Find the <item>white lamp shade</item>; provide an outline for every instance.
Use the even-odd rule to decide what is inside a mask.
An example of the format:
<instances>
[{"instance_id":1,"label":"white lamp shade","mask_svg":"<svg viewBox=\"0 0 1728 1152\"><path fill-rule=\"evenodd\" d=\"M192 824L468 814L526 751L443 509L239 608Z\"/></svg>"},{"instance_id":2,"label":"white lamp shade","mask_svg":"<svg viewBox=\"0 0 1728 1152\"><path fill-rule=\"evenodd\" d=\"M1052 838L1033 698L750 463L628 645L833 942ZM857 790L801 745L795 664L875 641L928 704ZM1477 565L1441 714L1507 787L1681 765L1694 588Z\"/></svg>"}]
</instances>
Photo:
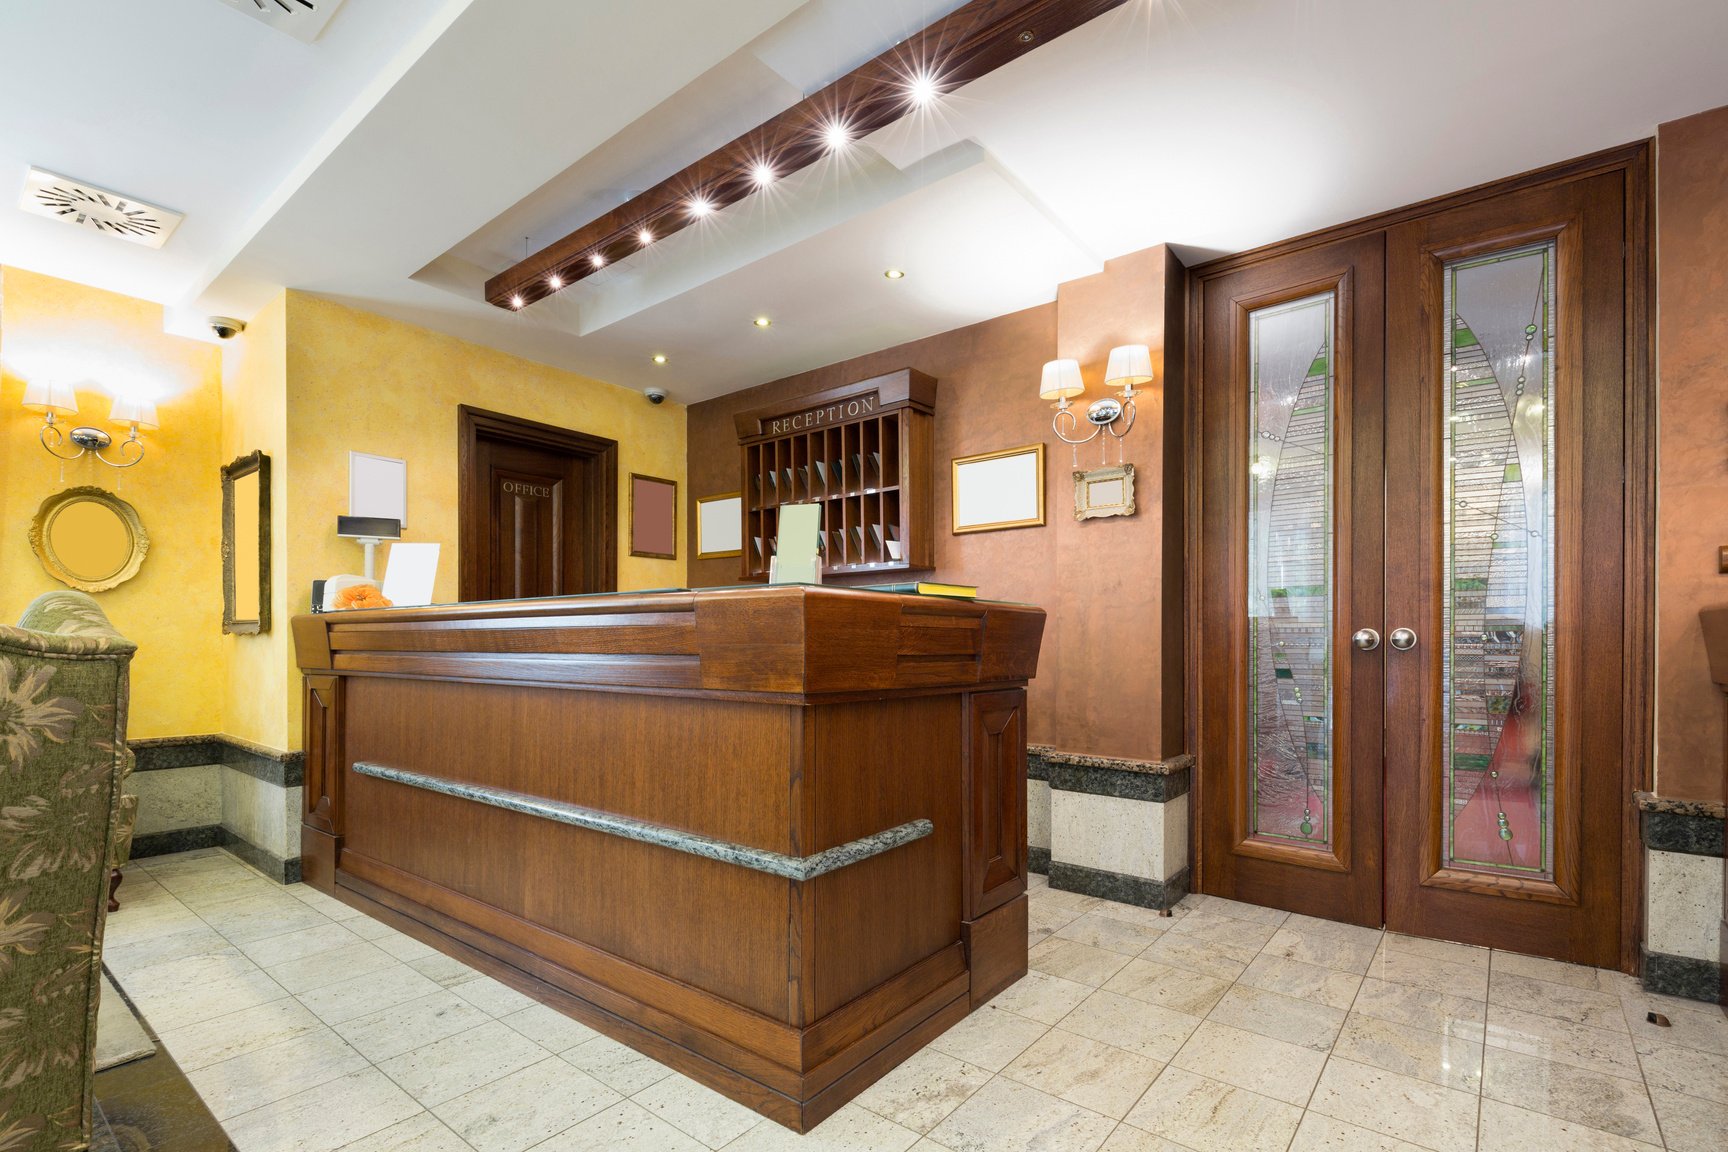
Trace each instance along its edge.
<instances>
[{"instance_id":1,"label":"white lamp shade","mask_svg":"<svg viewBox=\"0 0 1728 1152\"><path fill-rule=\"evenodd\" d=\"M1055 401L1083 394L1084 388L1078 361L1073 359L1061 359L1048 362L1043 366L1039 395L1041 399Z\"/></svg>"},{"instance_id":2,"label":"white lamp shade","mask_svg":"<svg viewBox=\"0 0 1728 1152\"><path fill-rule=\"evenodd\" d=\"M72 385L59 382L36 381L27 384L22 403L24 408L40 412L69 416L77 413L76 393Z\"/></svg>"},{"instance_id":3,"label":"white lamp shade","mask_svg":"<svg viewBox=\"0 0 1728 1152\"><path fill-rule=\"evenodd\" d=\"M1153 381L1152 361L1149 347L1145 345L1126 345L1113 348L1109 356L1105 382L1107 386L1115 387L1136 386Z\"/></svg>"},{"instance_id":4,"label":"white lamp shade","mask_svg":"<svg viewBox=\"0 0 1728 1152\"><path fill-rule=\"evenodd\" d=\"M157 413L152 402L119 398L114 401L110 419L113 424L123 426L135 426L146 429L157 429L159 425Z\"/></svg>"}]
</instances>

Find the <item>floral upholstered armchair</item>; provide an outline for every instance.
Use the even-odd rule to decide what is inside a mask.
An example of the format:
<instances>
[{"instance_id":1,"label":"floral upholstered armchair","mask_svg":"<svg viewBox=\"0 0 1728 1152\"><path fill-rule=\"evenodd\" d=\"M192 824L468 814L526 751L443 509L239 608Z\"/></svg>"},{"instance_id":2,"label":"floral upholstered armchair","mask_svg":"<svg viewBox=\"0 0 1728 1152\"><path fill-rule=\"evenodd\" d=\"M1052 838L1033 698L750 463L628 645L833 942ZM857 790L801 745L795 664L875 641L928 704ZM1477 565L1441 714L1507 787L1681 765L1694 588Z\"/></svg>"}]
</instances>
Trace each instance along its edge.
<instances>
[{"instance_id":1,"label":"floral upholstered armchair","mask_svg":"<svg viewBox=\"0 0 1728 1152\"><path fill-rule=\"evenodd\" d=\"M130 820L123 821L122 778L132 761L125 745L129 665L135 646L115 632L94 600L80 592L44 594L29 606L18 628L0 626L0 1148L12 1152L83 1149L90 1139L93 1068L102 940L115 853L130 844Z\"/></svg>"}]
</instances>

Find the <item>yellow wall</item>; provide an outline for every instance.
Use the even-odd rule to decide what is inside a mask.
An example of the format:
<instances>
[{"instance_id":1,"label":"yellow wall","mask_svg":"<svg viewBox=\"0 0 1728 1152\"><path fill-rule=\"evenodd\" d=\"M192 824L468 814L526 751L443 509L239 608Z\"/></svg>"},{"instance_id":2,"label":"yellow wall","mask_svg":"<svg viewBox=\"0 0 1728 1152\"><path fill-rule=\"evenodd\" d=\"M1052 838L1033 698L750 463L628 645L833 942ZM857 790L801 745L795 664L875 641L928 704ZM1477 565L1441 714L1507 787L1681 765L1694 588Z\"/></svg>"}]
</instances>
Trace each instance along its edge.
<instances>
[{"instance_id":1,"label":"yellow wall","mask_svg":"<svg viewBox=\"0 0 1728 1152\"><path fill-rule=\"evenodd\" d=\"M221 641L220 516L218 437L221 414L220 354L207 343L164 334L161 306L15 269L0 271L0 620L13 623L35 595L64 586L44 571L29 545L28 530L42 499L66 486L97 485L134 504L151 544L138 576L96 597L119 631L139 644L131 675L130 735L136 738L221 732L224 682ZM51 376L76 383L80 413L71 423L104 426L120 440L126 433L107 424L112 392L136 391L155 400L162 428L142 433L147 448L142 462L121 472L88 457L63 466L37 444L42 417L19 407L26 382Z\"/></svg>"},{"instance_id":2,"label":"yellow wall","mask_svg":"<svg viewBox=\"0 0 1728 1152\"><path fill-rule=\"evenodd\" d=\"M271 458L272 558L272 628L267 634L223 636L222 646L226 668L223 710L226 734L276 749L298 748L297 713L289 702L300 686L293 664L289 618L292 601L288 580L290 538L287 531L291 461L287 452L286 297L283 293L251 319L243 336L222 344L223 399L220 459L224 464L259 449Z\"/></svg>"}]
</instances>

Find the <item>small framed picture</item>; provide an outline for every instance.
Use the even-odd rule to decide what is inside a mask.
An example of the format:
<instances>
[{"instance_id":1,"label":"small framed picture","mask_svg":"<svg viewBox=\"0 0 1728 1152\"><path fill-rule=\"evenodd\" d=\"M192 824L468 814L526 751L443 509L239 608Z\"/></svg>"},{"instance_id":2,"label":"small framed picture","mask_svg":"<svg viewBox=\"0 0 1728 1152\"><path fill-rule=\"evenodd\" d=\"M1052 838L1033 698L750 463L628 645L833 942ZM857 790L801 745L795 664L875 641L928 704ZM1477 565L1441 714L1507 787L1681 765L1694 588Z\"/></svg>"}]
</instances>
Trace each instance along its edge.
<instances>
[{"instance_id":1,"label":"small framed picture","mask_svg":"<svg viewBox=\"0 0 1728 1152\"><path fill-rule=\"evenodd\" d=\"M742 550L742 505L740 492L698 498L696 502L696 559L738 557Z\"/></svg>"},{"instance_id":2,"label":"small framed picture","mask_svg":"<svg viewBox=\"0 0 1728 1152\"><path fill-rule=\"evenodd\" d=\"M1132 463L1073 473L1075 488L1075 516L1077 520L1114 516L1133 516L1136 511L1134 488L1135 471Z\"/></svg>"},{"instance_id":3,"label":"small framed picture","mask_svg":"<svg viewBox=\"0 0 1728 1152\"><path fill-rule=\"evenodd\" d=\"M676 517L677 483L672 480L632 473L630 477L630 506L629 510L631 555L636 557L676 559Z\"/></svg>"},{"instance_id":4,"label":"small framed picture","mask_svg":"<svg viewBox=\"0 0 1728 1152\"><path fill-rule=\"evenodd\" d=\"M1045 446L1040 443L952 460L952 534L958 534L1036 526L1045 524L1044 485Z\"/></svg>"}]
</instances>

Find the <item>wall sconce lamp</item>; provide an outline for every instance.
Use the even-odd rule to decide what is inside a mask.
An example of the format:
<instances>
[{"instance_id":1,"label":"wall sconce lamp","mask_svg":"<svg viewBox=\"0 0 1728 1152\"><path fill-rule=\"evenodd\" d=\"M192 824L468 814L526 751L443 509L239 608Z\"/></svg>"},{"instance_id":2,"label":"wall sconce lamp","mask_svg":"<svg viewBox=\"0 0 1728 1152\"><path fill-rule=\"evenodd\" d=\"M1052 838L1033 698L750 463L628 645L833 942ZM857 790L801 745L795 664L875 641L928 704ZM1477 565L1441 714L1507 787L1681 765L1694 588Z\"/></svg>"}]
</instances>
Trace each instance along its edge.
<instances>
[{"instance_id":1,"label":"wall sconce lamp","mask_svg":"<svg viewBox=\"0 0 1728 1152\"><path fill-rule=\"evenodd\" d=\"M1078 418L1068 402L1085 391L1078 361L1073 359L1054 360L1044 364L1039 394L1041 399L1055 401L1056 412L1051 425L1059 439L1074 446L1074 465L1078 467L1078 446L1089 442L1107 431L1117 440L1119 463L1123 453L1121 442L1131 430L1135 419L1136 386L1150 383L1153 379L1150 349L1145 345L1125 345L1111 349L1106 370L1105 387L1122 389L1120 398L1106 396L1091 402L1084 415L1093 428L1086 436L1078 436ZM1104 445L1101 441L1101 464L1104 460Z\"/></svg>"},{"instance_id":2,"label":"wall sconce lamp","mask_svg":"<svg viewBox=\"0 0 1728 1152\"><path fill-rule=\"evenodd\" d=\"M42 413L45 420L38 439L49 453L64 461L75 460L89 453L114 468L128 468L141 461L145 450L139 435L140 429L158 429L159 423L155 407L151 402L119 399L113 401L109 422L129 429L129 434L117 450L119 459L110 459L102 453L113 444L113 438L107 431L91 426L73 427L69 433L62 432L59 418L76 415L78 410L75 389L70 385L57 382L34 382L27 385L22 404L25 409ZM62 450L68 438L78 451L69 454Z\"/></svg>"}]
</instances>

